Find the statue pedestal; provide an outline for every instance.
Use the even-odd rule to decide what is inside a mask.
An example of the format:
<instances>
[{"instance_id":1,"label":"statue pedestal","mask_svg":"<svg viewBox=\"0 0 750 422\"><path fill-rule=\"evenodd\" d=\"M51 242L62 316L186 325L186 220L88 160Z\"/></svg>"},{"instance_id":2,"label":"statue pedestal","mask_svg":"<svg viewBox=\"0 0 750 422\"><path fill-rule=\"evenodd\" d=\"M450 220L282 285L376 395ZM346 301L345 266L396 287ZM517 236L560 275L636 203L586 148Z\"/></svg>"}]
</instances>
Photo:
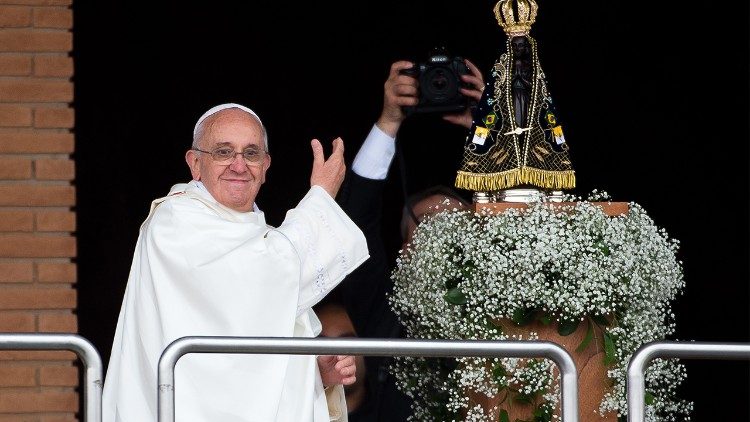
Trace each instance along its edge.
<instances>
[{"instance_id":1,"label":"statue pedestal","mask_svg":"<svg viewBox=\"0 0 750 422\"><path fill-rule=\"evenodd\" d=\"M581 351L577 353L576 349L586 336L588 325L586 321L582 321L576 331L566 336L560 335L557 331L557 324L545 325L538 321L520 327L510 320L505 319L497 322L502 326L503 332L509 335L521 335L527 339L532 331L536 333L540 341L550 341L561 346L571 354L578 370L579 390L578 398L579 408L579 421L584 422L617 422L617 414L611 411L603 416L599 415L599 406L611 383L607 376L607 368L604 363L605 353L603 348L602 331L597 325L593 324L594 339ZM510 398L505 399L506 394L502 393L497 397L490 397L472 392L468 392L469 402L469 408L479 403L485 409L490 409L498 405L498 413L492 415L494 420L499 420L499 409L508 411L509 421L524 420L533 420L533 412L534 408L531 404L515 401ZM558 407L555 414L560 415ZM554 374L559 375L556 369Z\"/></svg>"},{"instance_id":2,"label":"statue pedestal","mask_svg":"<svg viewBox=\"0 0 750 422\"><path fill-rule=\"evenodd\" d=\"M564 337L558 333L556 323L545 325L538 320L521 327L509 320L497 321L502 327L504 333L529 338L531 332L536 333L539 340L551 341L565 348L572 356L578 369L579 389L579 417L582 422L617 422L617 414L610 412L604 416L600 415L598 410L602 399L612 384L607 375L607 368L604 363L605 356L602 331L596 324L592 324L594 336L593 340L580 352L575 351L587 334L589 321L582 321L576 331ZM470 402L470 407L480 403L486 410L496 406L507 411L510 421L519 420L533 420L533 406L511 400L504 400L505 394L500 397L489 397L473 392L467 392ZM498 214L512 208L517 209L527 208L527 203L477 203L472 205L474 211L478 213ZM627 214L630 206L627 202L592 202L602 208L605 214L612 217ZM576 204L569 202L550 202L549 206L556 207ZM492 415L499 419L499 415Z\"/></svg>"},{"instance_id":3,"label":"statue pedestal","mask_svg":"<svg viewBox=\"0 0 750 422\"><path fill-rule=\"evenodd\" d=\"M511 208L520 209L526 208L528 204L522 203L503 202L499 203L476 203L472 205L472 209L476 212L481 213L489 213L496 214L501 213ZM593 202L591 203L601 207L605 213L607 215L611 217L627 214L629 207L629 203L625 202ZM575 202L549 202L548 204L553 207L566 206L564 205L575 206Z\"/></svg>"}]
</instances>

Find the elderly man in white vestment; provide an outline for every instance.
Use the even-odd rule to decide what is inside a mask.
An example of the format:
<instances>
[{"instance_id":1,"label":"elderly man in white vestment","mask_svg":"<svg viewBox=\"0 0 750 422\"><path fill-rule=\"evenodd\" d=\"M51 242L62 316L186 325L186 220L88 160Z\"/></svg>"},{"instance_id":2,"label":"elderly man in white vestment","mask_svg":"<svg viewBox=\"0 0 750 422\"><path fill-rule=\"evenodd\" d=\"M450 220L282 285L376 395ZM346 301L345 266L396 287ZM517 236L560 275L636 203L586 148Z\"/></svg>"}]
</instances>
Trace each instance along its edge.
<instances>
[{"instance_id":1,"label":"elderly man in white vestment","mask_svg":"<svg viewBox=\"0 0 750 422\"><path fill-rule=\"evenodd\" d=\"M315 337L320 331L320 323L310 308L369 256L363 234L333 200L345 174L342 139L334 140L332 154L326 160L319 140L312 140L313 164L309 191L278 228L269 227L254 201L271 163L265 129L255 112L239 104L224 104L207 111L195 125L193 145L185 157L194 180L174 186L166 197L153 201L150 213L141 228L119 318L104 387L103 422L151 422L157 419L157 362L163 350L171 341L184 336L244 336ZM311 422L346 421L346 410L341 385L354 382L354 359L350 356L319 356L188 354L178 361L175 377L176 420L180 422Z\"/></svg>"}]
</instances>

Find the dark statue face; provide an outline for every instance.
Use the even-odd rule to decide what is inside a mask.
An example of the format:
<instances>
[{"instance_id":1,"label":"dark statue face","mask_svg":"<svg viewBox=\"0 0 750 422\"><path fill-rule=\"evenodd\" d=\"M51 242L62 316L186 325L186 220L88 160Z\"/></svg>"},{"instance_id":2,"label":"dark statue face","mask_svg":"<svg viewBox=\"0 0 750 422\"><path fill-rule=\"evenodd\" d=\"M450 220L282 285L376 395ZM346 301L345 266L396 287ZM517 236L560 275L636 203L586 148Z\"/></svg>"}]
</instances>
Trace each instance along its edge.
<instances>
[{"instance_id":1,"label":"dark statue face","mask_svg":"<svg viewBox=\"0 0 750 422\"><path fill-rule=\"evenodd\" d=\"M529 40L524 36L519 36L512 38L511 43L512 50L514 58L526 58L530 57L531 51L531 46Z\"/></svg>"}]
</instances>

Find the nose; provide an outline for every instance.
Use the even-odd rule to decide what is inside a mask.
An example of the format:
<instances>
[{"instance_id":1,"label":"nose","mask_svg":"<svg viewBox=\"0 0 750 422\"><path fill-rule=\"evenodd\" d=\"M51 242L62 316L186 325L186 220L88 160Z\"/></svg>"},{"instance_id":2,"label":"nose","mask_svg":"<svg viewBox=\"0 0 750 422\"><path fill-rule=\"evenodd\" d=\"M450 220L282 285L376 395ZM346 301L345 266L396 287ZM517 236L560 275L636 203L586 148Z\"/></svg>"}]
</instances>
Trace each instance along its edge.
<instances>
[{"instance_id":1,"label":"nose","mask_svg":"<svg viewBox=\"0 0 750 422\"><path fill-rule=\"evenodd\" d=\"M248 170L248 166L242 154L243 153L236 153L230 164L229 168L233 171L237 173L242 173Z\"/></svg>"}]
</instances>

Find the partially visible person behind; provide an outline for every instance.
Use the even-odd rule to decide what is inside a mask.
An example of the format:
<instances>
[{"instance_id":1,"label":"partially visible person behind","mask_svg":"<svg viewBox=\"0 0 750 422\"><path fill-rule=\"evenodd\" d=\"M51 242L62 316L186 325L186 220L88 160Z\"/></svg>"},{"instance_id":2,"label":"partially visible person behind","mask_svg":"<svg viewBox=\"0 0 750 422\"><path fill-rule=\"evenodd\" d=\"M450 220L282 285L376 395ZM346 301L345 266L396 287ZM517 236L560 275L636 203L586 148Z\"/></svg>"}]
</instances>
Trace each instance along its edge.
<instances>
[{"instance_id":1,"label":"partially visible person behind","mask_svg":"<svg viewBox=\"0 0 750 422\"><path fill-rule=\"evenodd\" d=\"M369 256L364 235L334 201L344 176L343 141L335 139L330 157L325 159L320 141L312 140L313 160L309 191L278 228L269 227L255 201L271 162L266 131L255 112L238 104L222 104L207 111L195 124L193 144L184 156L194 180L173 186L168 196L155 200L140 232L117 326L103 393L103 422L155 422L157 418L157 363L164 348L182 336L234 336L315 337L320 324L311 308ZM188 354L177 362L175 380L176 421L184 422L213 421L230 422L323 422L347 420L342 385L355 382L354 357L218 354Z\"/></svg>"},{"instance_id":2,"label":"partially visible person behind","mask_svg":"<svg viewBox=\"0 0 750 422\"><path fill-rule=\"evenodd\" d=\"M390 276L394 263L389 262L382 236L382 219L383 191L388 173L396 151L396 135L407 116L403 107L418 105L418 79L400 72L415 65L411 62L400 61L392 64L389 75L384 85L384 100L382 112L357 154L342 190L340 201L342 207L352 219L365 233L371 258L346 278L337 289L341 291L342 301L358 335L364 338L403 338L402 328L387 301L387 295L393 289ZM376 401L371 411L375 421L405 421L411 413L410 399L397 389L395 378L389 373L390 358L378 357L365 357L366 378L374 381L375 393L371 395ZM401 227L404 243L408 242L415 227L425 216L441 210L445 207L460 208L467 205L458 193L447 187L435 187L410 196L407 200ZM482 75L476 66L467 59L466 63L472 74L462 76L462 80L470 85L470 89L461 88L461 93L477 102L481 97L484 87ZM471 110L467 109L463 113L442 115L444 120L468 129L472 124ZM445 198L450 198L450 204L444 204ZM455 141L461 143L463 138Z\"/></svg>"}]
</instances>

